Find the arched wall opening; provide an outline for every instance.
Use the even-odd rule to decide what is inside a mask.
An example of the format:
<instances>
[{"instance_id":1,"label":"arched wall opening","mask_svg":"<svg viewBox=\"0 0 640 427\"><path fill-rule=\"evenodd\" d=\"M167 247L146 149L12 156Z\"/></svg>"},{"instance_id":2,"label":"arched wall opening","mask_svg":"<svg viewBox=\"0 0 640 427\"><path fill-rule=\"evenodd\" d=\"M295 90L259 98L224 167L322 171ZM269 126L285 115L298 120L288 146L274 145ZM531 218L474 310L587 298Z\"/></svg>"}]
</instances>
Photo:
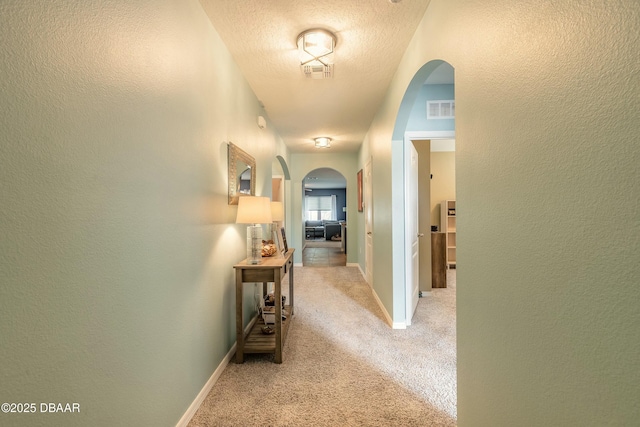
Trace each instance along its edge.
<instances>
[{"instance_id":1,"label":"arched wall opening","mask_svg":"<svg viewBox=\"0 0 640 427\"><path fill-rule=\"evenodd\" d=\"M422 110L426 113L427 105L425 93L430 90L424 88L426 82L431 78L439 79L449 71L451 80L443 83L452 85L447 95L453 100L454 89L453 74L453 66L442 60L433 60L422 66L416 73L408 86L399 108L393 133L392 148L392 164L401 166L392 170L392 214L394 218L401 218L401 221L393 221L392 228L393 302L393 328L404 328L411 324L412 306L415 307L411 291L412 272L411 265L411 244L406 225L412 217L408 211L409 199L406 190L408 186L408 172L407 159L411 145L417 145L422 141L428 141L436 139L453 139L455 135L455 124L452 119L448 126L434 126L426 122L420 123L416 121L416 110ZM430 239L430 228L422 224L420 232ZM430 251L430 245L421 244L420 247ZM426 267L430 274L431 265L427 263ZM420 285L422 290L427 285Z\"/></svg>"},{"instance_id":2,"label":"arched wall opening","mask_svg":"<svg viewBox=\"0 0 640 427\"><path fill-rule=\"evenodd\" d=\"M346 221L347 193L347 181L344 175L335 169L328 167L311 170L304 178L303 183L304 197L329 197L333 196L335 203L328 212L326 204L321 211L307 212L304 217L308 220L323 220Z\"/></svg>"},{"instance_id":3,"label":"arched wall opening","mask_svg":"<svg viewBox=\"0 0 640 427\"><path fill-rule=\"evenodd\" d=\"M291 215L290 205L291 197L291 178L288 166L285 159L278 154L272 163L272 183L271 200L274 201L282 202L284 210L284 218L278 221L278 226L288 228Z\"/></svg>"},{"instance_id":4,"label":"arched wall opening","mask_svg":"<svg viewBox=\"0 0 640 427\"><path fill-rule=\"evenodd\" d=\"M290 161L291 169L291 212L290 233L287 237L291 247L297 248L293 258L297 265L302 265L302 250L305 244L304 209L304 179L312 171L325 168L329 168L338 172L346 181L346 219L349 230L357 230L359 218L356 206L357 193L356 189L357 173L357 157L356 153L324 154L293 153ZM356 238L347 239L347 265L357 266L358 243Z\"/></svg>"}]
</instances>

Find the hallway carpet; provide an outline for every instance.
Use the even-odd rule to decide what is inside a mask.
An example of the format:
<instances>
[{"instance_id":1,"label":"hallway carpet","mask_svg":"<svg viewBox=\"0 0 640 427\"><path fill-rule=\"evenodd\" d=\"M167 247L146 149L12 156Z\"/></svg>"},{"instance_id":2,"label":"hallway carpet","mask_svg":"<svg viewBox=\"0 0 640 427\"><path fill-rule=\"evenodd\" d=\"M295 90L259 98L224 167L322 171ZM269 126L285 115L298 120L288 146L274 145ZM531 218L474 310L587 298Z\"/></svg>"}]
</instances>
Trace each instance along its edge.
<instances>
[{"instance_id":1,"label":"hallway carpet","mask_svg":"<svg viewBox=\"0 0 640 427\"><path fill-rule=\"evenodd\" d=\"M229 364L193 418L188 426L456 426L455 276L455 270L448 270L448 288L433 290L420 300L412 325L407 330L394 330L389 327L368 286L357 268L349 267L322 268L304 267L296 269L296 311L285 346L282 365L272 364L273 355L246 355L244 365Z\"/></svg>"}]
</instances>

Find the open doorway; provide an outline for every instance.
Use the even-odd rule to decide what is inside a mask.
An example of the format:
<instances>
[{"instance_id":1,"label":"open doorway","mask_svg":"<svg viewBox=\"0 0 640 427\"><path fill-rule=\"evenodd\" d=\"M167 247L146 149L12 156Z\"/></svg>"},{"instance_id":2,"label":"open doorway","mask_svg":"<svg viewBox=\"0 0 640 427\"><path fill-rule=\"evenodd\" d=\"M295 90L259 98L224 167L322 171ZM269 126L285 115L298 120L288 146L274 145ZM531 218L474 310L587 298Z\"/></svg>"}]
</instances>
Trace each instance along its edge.
<instances>
[{"instance_id":1,"label":"open doorway","mask_svg":"<svg viewBox=\"0 0 640 427\"><path fill-rule=\"evenodd\" d=\"M278 155L272 162L272 167L271 194L273 222L271 230L271 236L274 241L282 242L279 237L283 230L289 229L289 202L291 195L291 180L288 165L283 157Z\"/></svg>"},{"instance_id":2,"label":"open doorway","mask_svg":"<svg viewBox=\"0 0 640 427\"><path fill-rule=\"evenodd\" d=\"M432 274L420 275L420 269L429 272L431 268L431 260L420 256L420 262L414 262L416 255L411 244L416 237L408 234L406 225L411 218L416 219L417 214L410 215L412 208L407 192L409 178L407 165L411 164L408 158L415 141L448 139L453 140L455 136L455 104L454 71L450 64L440 60L426 63L417 73L407 89L397 117L393 137L392 154L402 166L392 173L392 185L394 194L398 194L397 203L404 221L392 225L392 233L399 237L393 251L394 274L394 291L405 297L405 304L399 305L398 316L394 315L394 328L403 328L409 326L416 306L415 295L415 282L419 280L419 294L426 295L430 293L432 288ZM427 213L427 218L420 226L416 234L424 234L422 247L427 254L431 249L431 227L433 219ZM421 162L429 166L429 161Z\"/></svg>"},{"instance_id":3,"label":"open doorway","mask_svg":"<svg viewBox=\"0 0 640 427\"><path fill-rule=\"evenodd\" d=\"M405 220L392 223L392 234L399 237L393 247L393 261L394 269L393 290L399 297L398 310L394 310L393 328L410 327L418 332L424 329L432 330L437 329L439 334L433 345L447 349L448 356L455 361L456 354L456 269L446 270L445 262L440 259L445 273L444 288L431 287L435 282L432 273L419 283L420 293L418 303L414 306L414 275L432 269L431 273L435 272L432 256L427 260L421 259L414 273L408 266L413 256L411 243L416 234L424 233L420 247L420 254L424 245L432 255L439 253L433 245L434 235L432 226L441 228L440 212L441 198L455 198L455 194L444 196L434 184L445 177L439 155L431 150L438 150L441 143L453 146L455 138L455 97L453 67L440 59L424 64L416 73L405 93L394 128L392 147L392 156L398 166L392 173L392 188L399 217ZM407 187L416 192L414 185L407 185L410 178L407 165L412 165L408 155L412 148L425 149L418 158L418 170L427 169L426 178L416 179L419 184L427 184L430 194L419 215L407 196ZM456 366L444 360L435 367L439 376L447 377L445 388L456 390ZM425 218L413 236L409 234L407 225L410 218ZM439 310L447 314L438 319L443 322L435 322L428 315ZM448 150L446 156L455 161L455 152ZM446 175L455 177L455 169L451 168ZM452 184L455 192L455 179Z\"/></svg>"},{"instance_id":4,"label":"open doorway","mask_svg":"<svg viewBox=\"0 0 640 427\"><path fill-rule=\"evenodd\" d=\"M443 132L407 132L405 136L406 208L405 212L407 265L407 294L411 293L407 299L407 326L411 325L411 319L415 313L418 295L424 296L434 288L445 288L456 276L448 270L456 267L455 186L455 139L444 138ZM417 162L417 170L413 170L412 165ZM417 160L411 159L415 155Z\"/></svg>"},{"instance_id":5,"label":"open doorway","mask_svg":"<svg viewBox=\"0 0 640 427\"><path fill-rule=\"evenodd\" d=\"M346 179L341 173L331 168L318 168L308 173L303 180L303 189L304 195L302 203L304 232L303 266L318 267L346 266Z\"/></svg>"}]
</instances>

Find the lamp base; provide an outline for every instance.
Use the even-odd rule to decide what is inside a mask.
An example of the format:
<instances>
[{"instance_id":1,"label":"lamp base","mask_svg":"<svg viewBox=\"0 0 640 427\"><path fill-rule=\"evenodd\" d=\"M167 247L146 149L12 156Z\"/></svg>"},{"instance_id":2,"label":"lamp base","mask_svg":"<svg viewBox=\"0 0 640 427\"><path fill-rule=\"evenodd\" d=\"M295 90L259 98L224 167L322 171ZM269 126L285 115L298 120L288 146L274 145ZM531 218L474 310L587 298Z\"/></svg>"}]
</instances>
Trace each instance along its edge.
<instances>
[{"instance_id":1,"label":"lamp base","mask_svg":"<svg viewBox=\"0 0 640 427\"><path fill-rule=\"evenodd\" d=\"M262 226L255 224L257 225L247 226L247 263L253 265L260 264L262 260Z\"/></svg>"}]
</instances>

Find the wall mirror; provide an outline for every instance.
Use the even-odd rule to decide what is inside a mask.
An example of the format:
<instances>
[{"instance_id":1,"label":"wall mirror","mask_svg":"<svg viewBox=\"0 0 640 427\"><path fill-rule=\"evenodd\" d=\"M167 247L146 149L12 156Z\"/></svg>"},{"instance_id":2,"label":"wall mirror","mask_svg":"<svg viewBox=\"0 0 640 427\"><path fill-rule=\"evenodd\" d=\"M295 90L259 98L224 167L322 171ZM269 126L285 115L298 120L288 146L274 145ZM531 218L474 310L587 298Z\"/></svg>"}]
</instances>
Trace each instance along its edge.
<instances>
[{"instance_id":1,"label":"wall mirror","mask_svg":"<svg viewBox=\"0 0 640 427\"><path fill-rule=\"evenodd\" d=\"M228 171L229 193L229 204L237 206L239 197L248 195L255 196L256 168L256 163L254 158L231 142L228 143Z\"/></svg>"}]
</instances>

